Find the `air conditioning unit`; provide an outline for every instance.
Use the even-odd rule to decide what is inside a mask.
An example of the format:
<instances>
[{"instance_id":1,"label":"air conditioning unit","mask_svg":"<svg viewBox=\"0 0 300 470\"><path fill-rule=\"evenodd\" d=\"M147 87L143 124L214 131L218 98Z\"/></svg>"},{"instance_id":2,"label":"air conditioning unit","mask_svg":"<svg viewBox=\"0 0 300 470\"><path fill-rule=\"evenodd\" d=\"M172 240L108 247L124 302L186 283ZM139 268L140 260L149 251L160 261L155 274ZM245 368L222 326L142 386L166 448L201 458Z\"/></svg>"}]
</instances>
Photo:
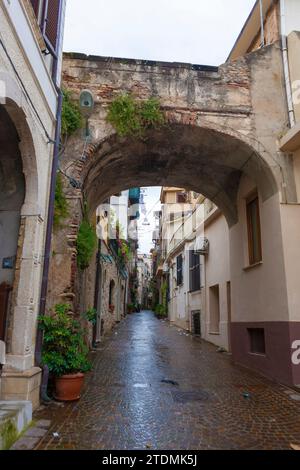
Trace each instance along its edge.
<instances>
[{"instance_id":1,"label":"air conditioning unit","mask_svg":"<svg viewBox=\"0 0 300 470\"><path fill-rule=\"evenodd\" d=\"M196 240L194 247L194 251L199 254L208 254L209 250L209 240L205 237L197 237Z\"/></svg>"}]
</instances>

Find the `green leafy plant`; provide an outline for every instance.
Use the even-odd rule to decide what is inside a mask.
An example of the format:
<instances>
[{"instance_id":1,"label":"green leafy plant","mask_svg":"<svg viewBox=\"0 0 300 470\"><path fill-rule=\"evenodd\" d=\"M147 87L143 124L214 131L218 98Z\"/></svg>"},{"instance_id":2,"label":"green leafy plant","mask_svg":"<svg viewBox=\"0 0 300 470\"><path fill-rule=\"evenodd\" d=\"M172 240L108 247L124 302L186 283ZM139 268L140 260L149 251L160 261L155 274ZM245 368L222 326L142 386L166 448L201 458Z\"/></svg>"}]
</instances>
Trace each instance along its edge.
<instances>
[{"instance_id":1,"label":"green leafy plant","mask_svg":"<svg viewBox=\"0 0 300 470\"><path fill-rule=\"evenodd\" d=\"M82 318L88 321L93 325L96 325L97 321L97 312L95 308L89 308L82 316Z\"/></svg>"},{"instance_id":2,"label":"green leafy plant","mask_svg":"<svg viewBox=\"0 0 300 470\"><path fill-rule=\"evenodd\" d=\"M39 317L39 327L43 332L43 340L42 363L48 365L50 372L57 376L79 372L86 372L91 369L91 363L88 359L88 349L84 341L86 331L81 327L80 323L67 313L70 311L70 305L66 304L56 304L52 315Z\"/></svg>"},{"instance_id":3,"label":"green leafy plant","mask_svg":"<svg viewBox=\"0 0 300 470\"><path fill-rule=\"evenodd\" d=\"M167 312L165 306L161 304L158 304L155 308L155 313L158 318L166 318L167 316Z\"/></svg>"},{"instance_id":4,"label":"green leafy plant","mask_svg":"<svg viewBox=\"0 0 300 470\"><path fill-rule=\"evenodd\" d=\"M95 227L89 222L87 214L87 208L85 204L83 219L80 225L77 238L77 262L79 269L83 270L89 267L91 259L96 248L97 238L96 234Z\"/></svg>"},{"instance_id":5,"label":"green leafy plant","mask_svg":"<svg viewBox=\"0 0 300 470\"><path fill-rule=\"evenodd\" d=\"M69 209L67 200L63 190L63 187L61 174L58 173L56 179L55 195L54 210L54 214L53 225L55 229L60 228L62 225L62 221L67 218Z\"/></svg>"},{"instance_id":6,"label":"green leafy plant","mask_svg":"<svg viewBox=\"0 0 300 470\"><path fill-rule=\"evenodd\" d=\"M147 129L152 128L157 128L163 125L165 121L164 115L160 108L159 100L155 98L151 98L147 100L138 101L131 95L126 94L118 96L110 105L107 116L107 120L116 130L119 135L125 137L123 136L143 137Z\"/></svg>"},{"instance_id":7,"label":"green leafy plant","mask_svg":"<svg viewBox=\"0 0 300 470\"><path fill-rule=\"evenodd\" d=\"M135 305L133 303L129 303L128 305L127 303L127 312L129 313L133 313L135 310Z\"/></svg>"},{"instance_id":8,"label":"green leafy plant","mask_svg":"<svg viewBox=\"0 0 300 470\"><path fill-rule=\"evenodd\" d=\"M62 116L61 123L61 132L62 136L68 136L74 133L77 129L81 128L83 124L83 120L79 106L75 102L71 100L71 93L67 90L63 90Z\"/></svg>"}]
</instances>

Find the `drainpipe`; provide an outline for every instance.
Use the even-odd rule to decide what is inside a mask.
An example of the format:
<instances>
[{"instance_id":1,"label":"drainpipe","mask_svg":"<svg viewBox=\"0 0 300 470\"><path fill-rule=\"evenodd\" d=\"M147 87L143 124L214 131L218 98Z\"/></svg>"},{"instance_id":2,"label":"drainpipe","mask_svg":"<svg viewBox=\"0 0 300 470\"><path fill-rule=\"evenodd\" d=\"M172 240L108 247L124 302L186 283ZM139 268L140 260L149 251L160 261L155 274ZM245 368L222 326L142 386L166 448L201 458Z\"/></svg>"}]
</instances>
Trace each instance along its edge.
<instances>
[{"instance_id":1,"label":"drainpipe","mask_svg":"<svg viewBox=\"0 0 300 470\"><path fill-rule=\"evenodd\" d=\"M56 121L55 136L53 154L51 173L47 221L45 242L43 270L40 298L39 311L39 316L45 316L49 269L50 261L51 242L52 236L52 230L54 214L55 190L59 156L60 150L61 128L61 122L63 95L61 90L57 82L58 58L56 55L53 59L52 73L52 77L54 85L58 94L56 116ZM35 365L42 368L42 378L41 391L40 393L42 401L47 402L51 401L47 394L47 389L49 374L48 365L41 366L42 347L43 339L43 333L38 327L37 332L35 350ZM61 42L62 20L62 11L63 1L60 0L59 5L59 9L57 39L56 49L57 55L60 50Z\"/></svg>"},{"instance_id":2,"label":"drainpipe","mask_svg":"<svg viewBox=\"0 0 300 470\"><path fill-rule=\"evenodd\" d=\"M98 249L96 259L96 264L97 262L96 269L95 287L94 302L94 307L97 313L97 321L95 325L93 327L93 340L92 338L93 347L96 347L97 333L97 326L99 321L100 323L100 337L101 335L101 308L102 300L101 302L102 294L102 277L101 254L101 238L99 238L98 243ZM100 314L98 318L98 311L100 305ZM99 293L100 295L100 300L99 297Z\"/></svg>"},{"instance_id":3,"label":"drainpipe","mask_svg":"<svg viewBox=\"0 0 300 470\"><path fill-rule=\"evenodd\" d=\"M291 129L295 124L295 115L293 101L289 67L288 54L288 49L286 31L286 23L285 4L285 0L280 0L280 27L281 41L283 64L284 70L284 74L286 93L288 108L289 122Z\"/></svg>"},{"instance_id":4,"label":"drainpipe","mask_svg":"<svg viewBox=\"0 0 300 470\"><path fill-rule=\"evenodd\" d=\"M263 4L263 0L259 0L260 6L260 13L261 31L261 47L264 47L265 45L264 28L264 21Z\"/></svg>"},{"instance_id":5,"label":"drainpipe","mask_svg":"<svg viewBox=\"0 0 300 470\"><path fill-rule=\"evenodd\" d=\"M58 164L58 160L60 148L60 137L61 121L62 101L63 99L61 90L58 94L58 100L56 122L55 139L51 173L50 188L48 212L44 256L43 274L42 278L40 299L39 312L40 317L45 315L45 314L48 279L50 260L51 243L54 212L55 189ZM38 328L37 332L35 354L35 362L37 366L41 367L41 357L43 337L42 331ZM47 366L43 366L43 372L41 390L41 397L43 401L48 401L50 400L47 394L47 387L49 372Z\"/></svg>"}]
</instances>

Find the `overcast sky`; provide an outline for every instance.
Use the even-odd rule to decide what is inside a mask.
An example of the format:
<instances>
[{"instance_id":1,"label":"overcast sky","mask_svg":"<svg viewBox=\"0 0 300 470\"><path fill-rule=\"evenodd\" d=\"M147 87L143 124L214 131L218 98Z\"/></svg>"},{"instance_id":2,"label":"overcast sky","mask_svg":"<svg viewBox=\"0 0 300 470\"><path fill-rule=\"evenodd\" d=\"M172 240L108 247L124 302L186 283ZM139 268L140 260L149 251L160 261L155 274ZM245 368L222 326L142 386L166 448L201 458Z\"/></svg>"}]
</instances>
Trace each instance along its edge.
<instances>
[{"instance_id":1,"label":"overcast sky","mask_svg":"<svg viewBox=\"0 0 300 470\"><path fill-rule=\"evenodd\" d=\"M64 50L70 52L80 52L88 54L116 57L195 63L196 64L219 65L225 61L256 0L104 0L68 0L66 18ZM148 252L152 246L152 233L155 223L152 216L153 210L159 210L159 204L151 210L159 198L160 188L149 188L145 199L147 215L150 226L143 225L144 219L143 214L139 223L140 233L140 252Z\"/></svg>"},{"instance_id":2,"label":"overcast sky","mask_svg":"<svg viewBox=\"0 0 300 470\"><path fill-rule=\"evenodd\" d=\"M68 51L107 56L198 63L196 64L219 65L225 61L241 29L255 2L255 0L79 0L67 0L67 9L64 50Z\"/></svg>"}]
</instances>

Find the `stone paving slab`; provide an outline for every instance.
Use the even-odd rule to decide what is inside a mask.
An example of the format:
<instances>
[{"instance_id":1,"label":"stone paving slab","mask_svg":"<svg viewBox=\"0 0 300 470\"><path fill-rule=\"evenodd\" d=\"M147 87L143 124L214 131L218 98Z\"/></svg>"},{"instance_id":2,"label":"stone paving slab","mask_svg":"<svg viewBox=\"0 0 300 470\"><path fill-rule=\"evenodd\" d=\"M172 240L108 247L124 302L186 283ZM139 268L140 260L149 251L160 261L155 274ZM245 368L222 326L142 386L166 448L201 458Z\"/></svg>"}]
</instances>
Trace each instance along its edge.
<instances>
[{"instance_id":1,"label":"stone paving slab","mask_svg":"<svg viewBox=\"0 0 300 470\"><path fill-rule=\"evenodd\" d=\"M117 328L118 334L106 339L97 353L93 355L94 364L93 371L87 375L81 401L66 404L62 407L51 404L36 413L35 419L51 419L51 427L36 445L35 449L168 449L172 450L207 449L291 449L291 444L300 445L300 402L290 396L299 394L243 368L232 365L229 354L220 354L215 346L188 335L182 335L180 330L156 319L150 311L128 316Z\"/></svg>"},{"instance_id":2,"label":"stone paving slab","mask_svg":"<svg viewBox=\"0 0 300 470\"><path fill-rule=\"evenodd\" d=\"M40 437L25 437L20 438L11 448L10 450L33 450L34 448L38 443L40 439Z\"/></svg>"}]
</instances>

